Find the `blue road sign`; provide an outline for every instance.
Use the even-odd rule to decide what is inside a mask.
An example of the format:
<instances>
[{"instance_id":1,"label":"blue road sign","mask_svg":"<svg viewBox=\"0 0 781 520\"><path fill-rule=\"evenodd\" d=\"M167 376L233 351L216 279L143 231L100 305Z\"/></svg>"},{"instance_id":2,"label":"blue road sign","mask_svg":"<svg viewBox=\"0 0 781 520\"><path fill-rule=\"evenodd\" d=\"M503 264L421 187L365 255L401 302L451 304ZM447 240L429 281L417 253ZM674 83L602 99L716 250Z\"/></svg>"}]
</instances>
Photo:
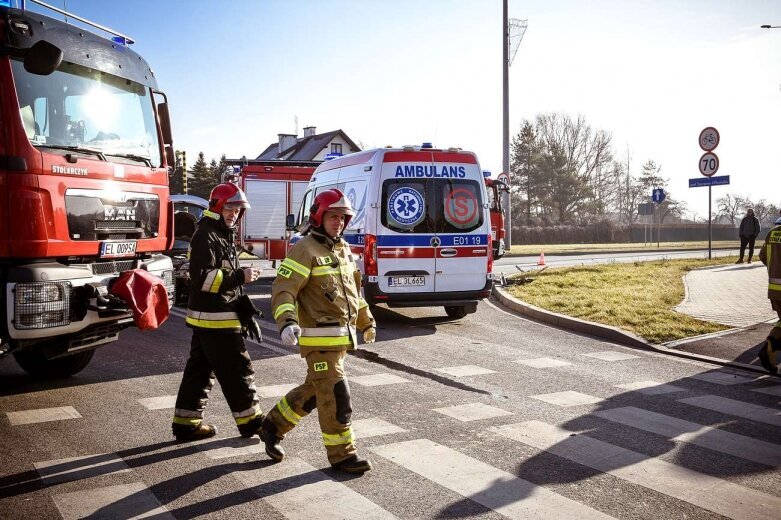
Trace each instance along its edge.
<instances>
[{"instance_id":1,"label":"blue road sign","mask_svg":"<svg viewBox=\"0 0 781 520\"><path fill-rule=\"evenodd\" d=\"M658 204L662 203L665 199L666 198L666 194L662 188L655 188L652 192L652 201Z\"/></svg>"},{"instance_id":2,"label":"blue road sign","mask_svg":"<svg viewBox=\"0 0 781 520\"><path fill-rule=\"evenodd\" d=\"M725 176L720 176L704 177L689 179L689 188L696 187L712 186L723 185L730 185L730 175L723 175Z\"/></svg>"}]
</instances>

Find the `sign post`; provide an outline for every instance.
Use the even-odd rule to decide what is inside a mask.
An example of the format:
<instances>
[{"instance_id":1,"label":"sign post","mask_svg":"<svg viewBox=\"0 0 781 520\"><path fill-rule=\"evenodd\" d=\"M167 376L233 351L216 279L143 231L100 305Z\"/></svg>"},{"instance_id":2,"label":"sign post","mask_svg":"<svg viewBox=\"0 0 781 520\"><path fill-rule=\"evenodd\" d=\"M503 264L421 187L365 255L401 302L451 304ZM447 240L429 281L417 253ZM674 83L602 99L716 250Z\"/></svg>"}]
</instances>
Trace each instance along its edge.
<instances>
[{"instance_id":1,"label":"sign post","mask_svg":"<svg viewBox=\"0 0 781 520\"><path fill-rule=\"evenodd\" d=\"M699 163L699 171L703 176L712 178L719 168L719 159L713 151L718 145L720 141L720 136L715 127L707 127L701 131L699 138L699 146L705 152L701 157ZM713 183L692 185L692 179L690 179L690 187L694 187L707 185L709 189L708 192L708 258L712 259L712 189ZM725 176L727 180L725 184L729 184L729 177Z\"/></svg>"},{"instance_id":2,"label":"sign post","mask_svg":"<svg viewBox=\"0 0 781 520\"><path fill-rule=\"evenodd\" d=\"M655 188L652 192L652 199L655 204L656 202L656 212L658 213L657 222L657 248L660 248L660 242L661 220L661 212L660 207L661 203L665 200L666 196L665 191L661 188Z\"/></svg>"}]
</instances>

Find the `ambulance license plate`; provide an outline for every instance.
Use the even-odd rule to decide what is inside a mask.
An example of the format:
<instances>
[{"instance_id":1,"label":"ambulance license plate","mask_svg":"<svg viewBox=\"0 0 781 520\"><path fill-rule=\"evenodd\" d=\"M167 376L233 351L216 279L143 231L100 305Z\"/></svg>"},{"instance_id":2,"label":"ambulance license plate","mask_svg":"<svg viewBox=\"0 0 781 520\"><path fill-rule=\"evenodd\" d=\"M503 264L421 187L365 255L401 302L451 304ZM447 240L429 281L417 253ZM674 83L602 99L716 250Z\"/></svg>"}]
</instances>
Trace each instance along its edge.
<instances>
[{"instance_id":1,"label":"ambulance license plate","mask_svg":"<svg viewBox=\"0 0 781 520\"><path fill-rule=\"evenodd\" d=\"M414 286L425 286L425 276L401 276L399 277L389 277L388 282L389 287Z\"/></svg>"},{"instance_id":2,"label":"ambulance license plate","mask_svg":"<svg viewBox=\"0 0 781 520\"><path fill-rule=\"evenodd\" d=\"M137 243L136 241L124 241L120 242L102 242L100 248L100 258L114 258L131 257L135 255Z\"/></svg>"}]
</instances>

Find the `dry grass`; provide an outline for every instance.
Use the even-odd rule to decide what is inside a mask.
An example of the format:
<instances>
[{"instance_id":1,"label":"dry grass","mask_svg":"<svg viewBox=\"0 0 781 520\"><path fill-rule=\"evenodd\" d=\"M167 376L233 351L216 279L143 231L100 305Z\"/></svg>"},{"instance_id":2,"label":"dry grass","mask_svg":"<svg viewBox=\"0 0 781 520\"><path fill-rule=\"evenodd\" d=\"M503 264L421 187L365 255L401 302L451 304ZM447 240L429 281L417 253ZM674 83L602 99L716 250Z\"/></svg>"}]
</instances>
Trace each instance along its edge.
<instances>
[{"instance_id":1,"label":"dry grass","mask_svg":"<svg viewBox=\"0 0 781 520\"><path fill-rule=\"evenodd\" d=\"M682 278L688 271L701 267L734 263L735 256L715 259L684 259L548 269L535 276L533 282L510 287L509 291L514 296L532 305L567 315L628 330L655 344L718 331L729 328L719 324L701 321L671 310L684 299L684 288Z\"/></svg>"},{"instance_id":2,"label":"dry grass","mask_svg":"<svg viewBox=\"0 0 781 520\"><path fill-rule=\"evenodd\" d=\"M547 254L553 253L560 254L614 252L653 252L659 250L707 249L708 241L689 241L687 242L662 242L658 249L656 243L648 245L633 243L589 244L558 244L536 245L514 244L508 254L513 255L538 255L542 250ZM715 249L736 248L740 246L740 241L714 241L711 246Z\"/></svg>"}]
</instances>

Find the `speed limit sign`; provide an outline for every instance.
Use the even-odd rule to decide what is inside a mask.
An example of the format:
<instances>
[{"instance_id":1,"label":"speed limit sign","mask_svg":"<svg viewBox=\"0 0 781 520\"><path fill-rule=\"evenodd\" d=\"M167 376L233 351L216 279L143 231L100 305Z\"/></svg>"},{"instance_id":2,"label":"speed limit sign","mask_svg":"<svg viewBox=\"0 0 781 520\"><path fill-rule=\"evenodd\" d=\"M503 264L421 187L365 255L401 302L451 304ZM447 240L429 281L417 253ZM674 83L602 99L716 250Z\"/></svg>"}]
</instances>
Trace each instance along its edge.
<instances>
[{"instance_id":1,"label":"speed limit sign","mask_svg":"<svg viewBox=\"0 0 781 520\"><path fill-rule=\"evenodd\" d=\"M713 176L718 170L719 166L719 160L715 153L711 152L707 152L700 157L699 164L699 170L702 175L709 177Z\"/></svg>"}]
</instances>

